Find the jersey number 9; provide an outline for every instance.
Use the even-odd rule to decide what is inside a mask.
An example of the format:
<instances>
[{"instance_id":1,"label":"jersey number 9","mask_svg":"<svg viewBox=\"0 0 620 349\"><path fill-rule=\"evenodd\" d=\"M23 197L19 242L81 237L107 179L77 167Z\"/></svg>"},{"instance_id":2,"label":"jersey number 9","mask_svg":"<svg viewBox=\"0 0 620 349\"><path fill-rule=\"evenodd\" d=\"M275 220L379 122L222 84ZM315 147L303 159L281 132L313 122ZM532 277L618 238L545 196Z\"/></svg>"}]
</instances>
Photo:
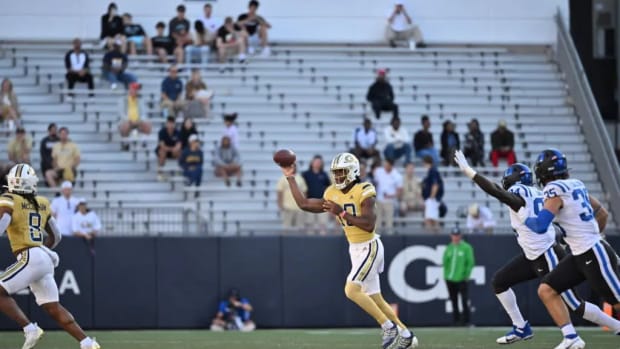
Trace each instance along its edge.
<instances>
[{"instance_id":1,"label":"jersey number 9","mask_svg":"<svg viewBox=\"0 0 620 349\"><path fill-rule=\"evenodd\" d=\"M31 240L34 242L42 242L43 238L43 234L42 234L40 229L41 227L41 217L39 213L37 212L31 212L29 216L29 229Z\"/></svg>"},{"instance_id":2,"label":"jersey number 9","mask_svg":"<svg viewBox=\"0 0 620 349\"><path fill-rule=\"evenodd\" d=\"M353 216L356 216L356 209L354 204L350 203L343 205L343 210L347 212L349 214ZM345 219L338 217L339 220L343 227L344 226L352 226L352 224L348 224Z\"/></svg>"}]
</instances>

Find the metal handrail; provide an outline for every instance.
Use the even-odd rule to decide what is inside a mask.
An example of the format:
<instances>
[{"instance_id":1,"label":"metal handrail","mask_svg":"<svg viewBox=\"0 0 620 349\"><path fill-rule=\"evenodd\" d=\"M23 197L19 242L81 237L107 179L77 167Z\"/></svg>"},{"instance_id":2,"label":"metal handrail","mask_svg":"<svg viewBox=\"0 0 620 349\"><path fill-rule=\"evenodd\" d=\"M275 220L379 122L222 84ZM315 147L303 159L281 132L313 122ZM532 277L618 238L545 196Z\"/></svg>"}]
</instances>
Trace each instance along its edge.
<instances>
[{"instance_id":1,"label":"metal handrail","mask_svg":"<svg viewBox=\"0 0 620 349\"><path fill-rule=\"evenodd\" d=\"M557 31L557 40L555 50L555 57L565 75L567 85L574 100L574 105L582 128L605 193L605 198L609 204L608 209L612 212L614 221L618 224L620 217L620 170L613 146L601 117L599 110L593 95L585 72L572 39L563 21L560 11L555 16Z\"/></svg>"}]
</instances>

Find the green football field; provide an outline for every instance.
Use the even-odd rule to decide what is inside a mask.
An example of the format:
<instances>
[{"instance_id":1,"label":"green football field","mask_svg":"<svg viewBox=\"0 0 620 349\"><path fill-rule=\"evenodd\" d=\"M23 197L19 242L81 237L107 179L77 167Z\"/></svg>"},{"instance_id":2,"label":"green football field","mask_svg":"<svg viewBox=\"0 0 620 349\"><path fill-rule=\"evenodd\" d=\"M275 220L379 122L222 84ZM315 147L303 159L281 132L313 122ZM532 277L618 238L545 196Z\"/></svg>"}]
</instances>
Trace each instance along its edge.
<instances>
[{"instance_id":1,"label":"green football field","mask_svg":"<svg viewBox=\"0 0 620 349\"><path fill-rule=\"evenodd\" d=\"M360 329L324 330L260 330L250 333L229 332L217 333L207 331L110 331L92 332L104 349L200 349L204 348L223 349L271 349L278 348L295 349L299 348L308 349L376 349L380 347L380 335L378 330ZM503 334L504 328L422 328L415 331L421 343L419 348L438 349L448 349L465 348L469 349L506 348L495 344L495 338ZM559 343L561 336L555 328L535 328L535 337L531 340L507 346L512 349L552 349ZM581 336L587 343L587 349L620 349L620 338L594 328L580 329ZM80 348L65 333L52 331L46 333L36 348L41 349L63 349ZM22 335L18 332L0 332L0 349L20 349L22 344Z\"/></svg>"}]
</instances>

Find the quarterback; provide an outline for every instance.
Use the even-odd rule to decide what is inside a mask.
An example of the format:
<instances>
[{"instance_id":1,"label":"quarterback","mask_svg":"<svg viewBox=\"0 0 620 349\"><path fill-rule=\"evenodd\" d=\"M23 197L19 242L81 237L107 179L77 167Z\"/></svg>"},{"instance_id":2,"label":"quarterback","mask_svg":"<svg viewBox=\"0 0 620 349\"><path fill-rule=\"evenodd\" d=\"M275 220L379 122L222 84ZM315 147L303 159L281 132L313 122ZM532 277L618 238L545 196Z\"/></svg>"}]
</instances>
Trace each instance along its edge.
<instances>
[{"instance_id":1,"label":"quarterback","mask_svg":"<svg viewBox=\"0 0 620 349\"><path fill-rule=\"evenodd\" d=\"M340 153L333 158L330 168L330 174L333 184L326 189L322 199L314 199L306 198L299 189L295 180L295 164L281 168L297 204L302 210L314 213L330 212L340 221L349 244L349 250L352 268L346 280L345 293L348 298L359 306L379 323L383 329L382 344L382 349L404 349L417 347L418 341L414 334L400 321L390 306L384 299L381 293L379 275L383 271L384 263L384 255L383 246L379 237L375 232L375 200L376 192L374 186L369 183L362 183L359 179L360 171L359 160L351 153Z\"/></svg>"},{"instance_id":2,"label":"quarterback","mask_svg":"<svg viewBox=\"0 0 620 349\"><path fill-rule=\"evenodd\" d=\"M0 232L7 231L12 252L18 260L0 275L0 311L16 322L23 328L25 339L22 349L29 349L34 347L44 333L42 329L28 319L10 295L29 287L38 305L42 307L63 329L80 342L81 349L99 349L100 347L94 339L87 337L73 317L59 302L59 293L54 277L54 269L59 263L59 256L53 250L61 240L61 235L51 214L49 201L44 197L36 195L38 179L34 170L27 164L16 164L7 174L8 191L0 196ZM48 235L45 240L43 234L44 230Z\"/></svg>"}]
</instances>

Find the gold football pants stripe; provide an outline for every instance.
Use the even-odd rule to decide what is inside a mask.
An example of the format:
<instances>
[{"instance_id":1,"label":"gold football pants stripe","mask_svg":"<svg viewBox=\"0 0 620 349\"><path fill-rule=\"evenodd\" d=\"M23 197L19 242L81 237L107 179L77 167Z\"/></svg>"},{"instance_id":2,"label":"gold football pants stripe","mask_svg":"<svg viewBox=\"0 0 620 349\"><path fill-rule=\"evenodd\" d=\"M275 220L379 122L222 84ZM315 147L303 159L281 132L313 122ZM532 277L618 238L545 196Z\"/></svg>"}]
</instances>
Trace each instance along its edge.
<instances>
[{"instance_id":1,"label":"gold football pants stripe","mask_svg":"<svg viewBox=\"0 0 620 349\"><path fill-rule=\"evenodd\" d=\"M29 258L29 254L28 250L24 250L26 251L21 252L21 258L15 263L10 266L5 271L5 272L0 275L0 280L4 281L11 278L17 273L26 265L27 265Z\"/></svg>"}]
</instances>

